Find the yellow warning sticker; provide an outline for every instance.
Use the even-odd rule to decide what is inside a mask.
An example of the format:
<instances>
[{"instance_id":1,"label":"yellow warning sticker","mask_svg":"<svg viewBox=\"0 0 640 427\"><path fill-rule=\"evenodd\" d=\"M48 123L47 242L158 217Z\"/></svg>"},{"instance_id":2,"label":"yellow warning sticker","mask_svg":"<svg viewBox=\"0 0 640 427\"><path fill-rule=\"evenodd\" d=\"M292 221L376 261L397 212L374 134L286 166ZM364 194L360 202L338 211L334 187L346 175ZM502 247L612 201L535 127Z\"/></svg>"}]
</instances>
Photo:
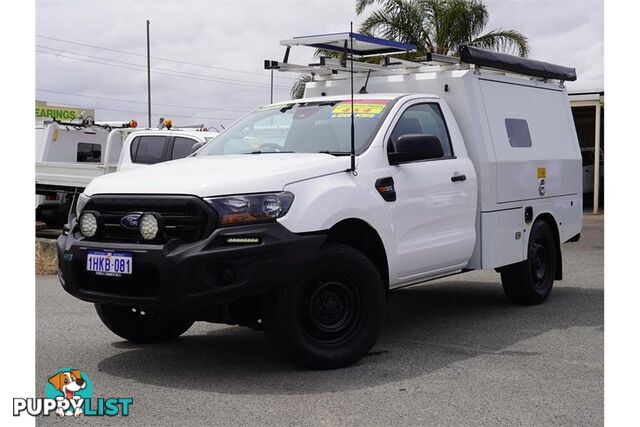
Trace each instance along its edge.
<instances>
[{"instance_id":1,"label":"yellow warning sticker","mask_svg":"<svg viewBox=\"0 0 640 427\"><path fill-rule=\"evenodd\" d=\"M542 179L546 178L546 167L538 167L537 170L537 177L538 179Z\"/></svg>"},{"instance_id":2,"label":"yellow warning sticker","mask_svg":"<svg viewBox=\"0 0 640 427\"><path fill-rule=\"evenodd\" d=\"M387 100L368 100L359 102L354 100L353 108L354 116L357 118L373 118L383 112L384 109L389 101ZM332 110L332 118L344 118L351 117L351 101L343 101L336 105Z\"/></svg>"}]
</instances>

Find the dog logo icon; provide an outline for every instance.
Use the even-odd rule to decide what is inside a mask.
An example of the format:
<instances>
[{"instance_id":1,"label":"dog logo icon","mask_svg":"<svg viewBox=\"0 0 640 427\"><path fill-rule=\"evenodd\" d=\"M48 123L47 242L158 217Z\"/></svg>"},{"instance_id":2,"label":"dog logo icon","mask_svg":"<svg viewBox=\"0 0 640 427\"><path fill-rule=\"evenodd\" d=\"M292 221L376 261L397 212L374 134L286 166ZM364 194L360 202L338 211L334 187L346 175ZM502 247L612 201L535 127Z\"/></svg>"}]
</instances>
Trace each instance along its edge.
<instances>
[{"instance_id":1,"label":"dog logo icon","mask_svg":"<svg viewBox=\"0 0 640 427\"><path fill-rule=\"evenodd\" d=\"M134 401L133 397L99 397L93 400L93 384L84 371L70 368L57 369L49 378L45 386L45 397L13 397L13 415L46 416L55 414L61 417L82 417L105 416L110 417L118 415L128 416Z\"/></svg>"},{"instance_id":2,"label":"dog logo icon","mask_svg":"<svg viewBox=\"0 0 640 427\"><path fill-rule=\"evenodd\" d=\"M92 388L91 383L88 378L82 371L75 369L61 369L48 379L46 394L48 398L55 398L58 402L56 414L60 416L73 416L78 417L83 414L82 404L84 399L92 397Z\"/></svg>"}]
</instances>

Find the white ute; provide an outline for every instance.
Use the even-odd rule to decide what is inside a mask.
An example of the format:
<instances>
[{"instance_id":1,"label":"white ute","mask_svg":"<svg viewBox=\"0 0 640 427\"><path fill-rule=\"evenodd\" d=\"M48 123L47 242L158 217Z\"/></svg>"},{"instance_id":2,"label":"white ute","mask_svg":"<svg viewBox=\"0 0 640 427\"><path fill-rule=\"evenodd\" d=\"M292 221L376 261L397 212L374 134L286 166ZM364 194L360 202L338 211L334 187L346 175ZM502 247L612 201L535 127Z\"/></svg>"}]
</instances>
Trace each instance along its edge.
<instances>
[{"instance_id":1,"label":"white ute","mask_svg":"<svg viewBox=\"0 0 640 427\"><path fill-rule=\"evenodd\" d=\"M93 178L118 171L128 170L160 162L182 158L192 154L194 146L200 147L219 133L192 129L170 129L170 120L161 119L159 129L138 130L136 121L120 122L94 122L85 120L70 122L47 120L36 125L36 195L36 218L52 226L60 226L67 222L74 195L81 192Z\"/></svg>"},{"instance_id":2,"label":"white ute","mask_svg":"<svg viewBox=\"0 0 640 427\"><path fill-rule=\"evenodd\" d=\"M115 334L137 343L175 339L198 320L264 328L271 343L295 361L311 368L333 368L352 364L372 349L383 327L388 291L448 275L478 269L497 269L508 299L518 304L540 304L549 297L554 281L562 278L561 244L579 239L582 225L581 155L563 80L576 80L573 69L462 46L459 59L434 55L413 62L387 57L382 65L352 61L352 56L404 52L416 47L352 33L283 40L288 49L283 62L265 61L266 69L314 73L314 80L306 85L305 98L264 106L243 117L190 158L94 179L80 199L68 234L58 238L61 283L68 293L95 304L100 318ZM296 44L344 51L343 60L321 57L317 64L302 66L287 63L290 48Z\"/></svg>"}]
</instances>

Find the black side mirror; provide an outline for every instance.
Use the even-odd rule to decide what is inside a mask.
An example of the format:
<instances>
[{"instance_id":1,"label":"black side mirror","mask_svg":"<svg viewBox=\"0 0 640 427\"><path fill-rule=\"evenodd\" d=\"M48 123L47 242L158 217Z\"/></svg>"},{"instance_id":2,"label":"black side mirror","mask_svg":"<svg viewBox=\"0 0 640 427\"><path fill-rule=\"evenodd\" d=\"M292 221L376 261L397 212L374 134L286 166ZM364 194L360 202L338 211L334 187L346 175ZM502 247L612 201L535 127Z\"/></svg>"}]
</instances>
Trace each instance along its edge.
<instances>
[{"instance_id":1,"label":"black side mirror","mask_svg":"<svg viewBox=\"0 0 640 427\"><path fill-rule=\"evenodd\" d=\"M197 142L192 146L191 153L192 154L194 153L202 147L204 146L204 142Z\"/></svg>"},{"instance_id":2,"label":"black side mirror","mask_svg":"<svg viewBox=\"0 0 640 427\"><path fill-rule=\"evenodd\" d=\"M395 151L388 154L390 165L397 165L403 163L429 159L442 158L444 154L441 143L438 137L434 135L420 134L406 134L399 137L395 142Z\"/></svg>"}]
</instances>

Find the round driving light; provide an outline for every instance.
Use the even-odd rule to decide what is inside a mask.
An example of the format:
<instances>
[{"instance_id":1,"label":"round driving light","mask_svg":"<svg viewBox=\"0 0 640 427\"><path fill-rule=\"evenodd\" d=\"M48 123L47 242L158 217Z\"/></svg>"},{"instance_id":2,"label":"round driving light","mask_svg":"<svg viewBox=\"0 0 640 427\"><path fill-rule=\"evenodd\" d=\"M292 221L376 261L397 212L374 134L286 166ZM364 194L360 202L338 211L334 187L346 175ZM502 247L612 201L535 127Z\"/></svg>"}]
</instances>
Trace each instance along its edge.
<instances>
[{"instance_id":1,"label":"round driving light","mask_svg":"<svg viewBox=\"0 0 640 427\"><path fill-rule=\"evenodd\" d=\"M96 234L98 227L98 222L96 217L93 213L89 212L84 212L86 213L82 213L79 219L79 226L81 234L86 237L92 237Z\"/></svg>"},{"instance_id":2,"label":"round driving light","mask_svg":"<svg viewBox=\"0 0 640 427\"><path fill-rule=\"evenodd\" d=\"M158 220L155 215L148 213L144 213L140 219L139 226L139 230L142 237L146 240L151 240L157 237L159 230L159 225Z\"/></svg>"}]
</instances>

